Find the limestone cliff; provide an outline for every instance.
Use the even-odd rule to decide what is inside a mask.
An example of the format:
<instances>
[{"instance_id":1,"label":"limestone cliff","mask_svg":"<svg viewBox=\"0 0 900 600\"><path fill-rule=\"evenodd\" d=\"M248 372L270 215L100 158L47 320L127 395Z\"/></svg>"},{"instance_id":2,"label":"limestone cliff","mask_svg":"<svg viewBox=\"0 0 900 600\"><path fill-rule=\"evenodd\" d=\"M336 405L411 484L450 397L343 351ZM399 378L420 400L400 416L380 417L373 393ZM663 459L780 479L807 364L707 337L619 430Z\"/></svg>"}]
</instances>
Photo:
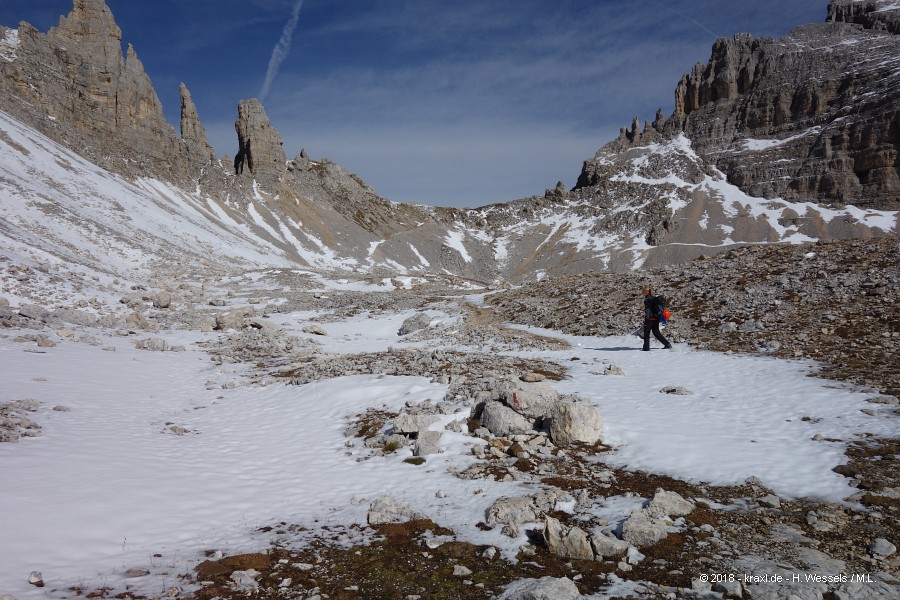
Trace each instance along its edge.
<instances>
[{"instance_id":1,"label":"limestone cliff","mask_svg":"<svg viewBox=\"0 0 900 600\"><path fill-rule=\"evenodd\" d=\"M286 170L286 159L281 135L272 127L261 103L255 99L240 101L238 105L238 117L235 124L239 147L234 166L237 174L251 177L260 183L265 189L274 191Z\"/></svg>"},{"instance_id":2,"label":"limestone cliff","mask_svg":"<svg viewBox=\"0 0 900 600\"><path fill-rule=\"evenodd\" d=\"M166 120L158 97L134 49L129 45L123 57L121 31L104 0L75 0L73 10L45 35L23 22L17 30L18 46L9 60L0 61L0 94L5 110L46 134L74 148L94 162L127 176L155 175L175 182L188 182L191 176L187 152Z\"/></svg>"},{"instance_id":3,"label":"limestone cliff","mask_svg":"<svg viewBox=\"0 0 900 600\"><path fill-rule=\"evenodd\" d=\"M887 209L900 209L900 47L900 35L895 34L900 10L884 0L834 0L829 7L829 23L800 26L781 39L754 39L745 33L716 41L708 64L699 64L678 83L675 93L675 111L669 119L658 118L639 132L637 122L607 149L626 148L685 133L696 152L728 177L728 181L752 196ZM595 160L586 162L578 184L579 189L597 184L600 171Z\"/></svg>"}]
</instances>

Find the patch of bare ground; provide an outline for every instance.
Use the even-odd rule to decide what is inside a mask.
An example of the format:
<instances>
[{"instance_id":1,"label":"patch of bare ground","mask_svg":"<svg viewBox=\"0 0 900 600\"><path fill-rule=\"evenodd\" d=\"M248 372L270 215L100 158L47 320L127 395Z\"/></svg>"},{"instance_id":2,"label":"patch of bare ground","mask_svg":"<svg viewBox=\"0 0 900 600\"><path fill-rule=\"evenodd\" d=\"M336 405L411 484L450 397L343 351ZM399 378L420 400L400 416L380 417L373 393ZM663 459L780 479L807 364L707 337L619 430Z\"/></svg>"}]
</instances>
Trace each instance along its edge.
<instances>
[{"instance_id":1,"label":"patch of bare ground","mask_svg":"<svg viewBox=\"0 0 900 600\"><path fill-rule=\"evenodd\" d=\"M495 597L510 583L520 578L571 577L581 574L578 584L585 592L600 589L611 566L592 561L573 563L553 555L540 546L510 562L490 553L485 554L489 547L450 540L433 548L426 544L426 539L436 536L452 536L452 532L428 520L400 524L375 526L379 539L370 545L346 548L321 537L300 550L274 546L266 554L256 555L259 588L251 593L234 590L228 574L204 562L196 568L196 579L204 585L193 597L199 600L239 598L306 598L313 595L342 600L402 600L413 595L425 600L486 599Z\"/></svg>"}]
</instances>

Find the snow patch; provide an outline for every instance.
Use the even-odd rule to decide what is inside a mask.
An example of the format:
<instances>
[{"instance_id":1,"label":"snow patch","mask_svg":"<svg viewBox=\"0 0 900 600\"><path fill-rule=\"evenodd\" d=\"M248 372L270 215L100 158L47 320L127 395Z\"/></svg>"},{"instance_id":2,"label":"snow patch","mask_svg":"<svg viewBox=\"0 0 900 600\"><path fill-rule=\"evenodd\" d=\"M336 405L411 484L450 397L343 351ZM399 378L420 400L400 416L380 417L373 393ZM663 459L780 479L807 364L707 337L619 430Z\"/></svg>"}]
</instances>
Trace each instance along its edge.
<instances>
[{"instance_id":1,"label":"snow patch","mask_svg":"<svg viewBox=\"0 0 900 600\"><path fill-rule=\"evenodd\" d=\"M457 229L451 229L444 239L446 244L451 248L458 251L466 263L470 263L474 261L468 253L464 245L465 232Z\"/></svg>"},{"instance_id":2,"label":"snow patch","mask_svg":"<svg viewBox=\"0 0 900 600\"><path fill-rule=\"evenodd\" d=\"M18 29L7 29L1 39L0 37L0 59L11 63L16 57L16 51L18 48L20 43Z\"/></svg>"}]
</instances>

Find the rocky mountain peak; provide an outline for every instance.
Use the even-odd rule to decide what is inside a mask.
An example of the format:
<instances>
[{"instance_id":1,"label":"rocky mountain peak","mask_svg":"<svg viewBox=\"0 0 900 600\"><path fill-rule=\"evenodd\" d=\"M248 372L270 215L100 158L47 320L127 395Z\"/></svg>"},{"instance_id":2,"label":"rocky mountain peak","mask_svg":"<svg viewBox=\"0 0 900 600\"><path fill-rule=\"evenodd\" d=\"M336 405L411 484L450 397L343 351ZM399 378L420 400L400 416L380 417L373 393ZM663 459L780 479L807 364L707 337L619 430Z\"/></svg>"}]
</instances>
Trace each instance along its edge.
<instances>
[{"instance_id":1,"label":"rocky mountain peak","mask_svg":"<svg viewBox=\"0 0 900 600\"><path fill-rule=\"evenodd\" d=\"M675 91L675 111L667 120L656 118L651 127L639 132L636 121L602 152L618 151L685 134L701 157L727 176L727 181L751 196L891 210L900 209L900 140L896 134L900 119L900 36L894 35L900 23L900 3L884 0L833 0L829 7L829 22L799 26L782 39L754 38L747 33L716 41L707 64L699 63L678 82ZM587 162L577 187L596 185L599 170L595 161Z\"/></svg>"},{"instance_id":2,"label":"rocky mountain peak","mask_svg":"<svg viewBox=\"0 0 900 600\"><path fill-rule=\"evenodd\" d=\"M239 148L234 164L236 173L240 175L250 175L259 182L262 187L268 191L273 191L286 171L286 157L283 147L283 140L279 132L272 127L261 102L257 99L240 100L238 107L238 117L235 123L235 128L238 136Z\"/></svg>"},{"instance_id":3,"label":"rocky mountain peak","mask_svg":"<svg viewBox=\"0 0 900 600\"><path fill-rule=\"evenodd\" d=\"M206 156L211 160L215 160L215 152L209 143L207 135L199 116L191 95L186 85L182 83L180 87L181 115L180 123L181 139L188 145L191 155Z\"/></svg>"},{"instance_id":4,"label":"rocky mountain peak","mask_svg":"<svg viewBox=\"0 0 900 600\"><path fill-rule=\"evenodd\" d=\"M51 29L48 35L65 48L78 51L91 50L95 59L99 60L112 72L116 71L122 60L121 44L122 34L109 8L103 0L75 0L73 9L68 16L61 17L59 26Z\"/></svg>"},{"instance_id":5,"label":"rocky mountain peak","mask_svg":"<svg viewBox=\"0 0 900 600\"><path fill-rule=\"evenodd\" d=\"M884 31L894 34L900 34L900 4L892 0L831 0L828 7L828 22L841 22L857 24L869 29Z\"/></svg>"},{"instance_id":6,"label":"rocky mountain peak","mask_svg":"<svg viewBox=\"0 0 900 600\"><path fill-rule=\"evenodd\" d=\"M171 181L187 181L191 179L185 171L186 160L173 128L166 120L158 96L134 48L130 45L122 53L122 33L104 0L75 0L71 12L45 34L25 23L20 24L12 60L0 61L0 99L5 110L51 137L79 150L83 156L104 167L129 177L150 175Z\"/></svg>"}]
</instances>

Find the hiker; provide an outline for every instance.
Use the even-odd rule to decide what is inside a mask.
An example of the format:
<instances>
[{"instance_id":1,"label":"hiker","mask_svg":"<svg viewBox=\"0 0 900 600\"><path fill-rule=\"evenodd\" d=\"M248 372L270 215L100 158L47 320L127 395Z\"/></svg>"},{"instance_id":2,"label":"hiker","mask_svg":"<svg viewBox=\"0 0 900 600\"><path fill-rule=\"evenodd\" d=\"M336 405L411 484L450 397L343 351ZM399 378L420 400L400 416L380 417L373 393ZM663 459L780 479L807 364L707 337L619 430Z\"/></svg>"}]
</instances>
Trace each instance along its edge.
<instances>
[{"instance_id":1,"label":"hiker","mask_svg":"<svg viewBox=\"0 0 900 600\"><path fill-rule=\"evenodd\" d=\"M672 347L668 340L662 335L659 328L660 324L660 320L664 307L659 298L653 295L651 289L646 288L641 291L644 298L644 310L645 316L643 330L643 351L649 351L650 335L651 331L658 341L662 343L664 349L669 349Z\"/></svg>"}]
</instances>

